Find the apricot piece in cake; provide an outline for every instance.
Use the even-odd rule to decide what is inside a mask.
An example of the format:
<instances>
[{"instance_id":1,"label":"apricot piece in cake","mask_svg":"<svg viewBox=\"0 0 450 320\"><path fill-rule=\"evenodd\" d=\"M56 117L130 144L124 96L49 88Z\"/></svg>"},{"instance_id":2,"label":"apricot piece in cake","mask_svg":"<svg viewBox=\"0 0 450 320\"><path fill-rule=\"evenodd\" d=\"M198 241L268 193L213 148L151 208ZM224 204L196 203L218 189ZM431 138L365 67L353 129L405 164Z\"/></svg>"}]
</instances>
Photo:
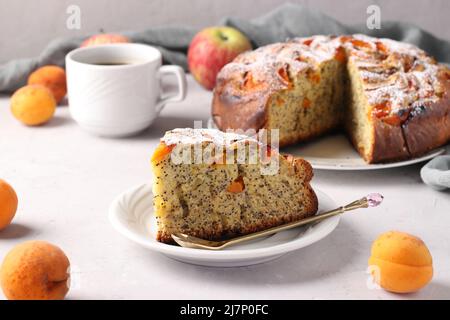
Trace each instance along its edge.
<instances>
[{"instance_id":1,"label":"apricot piece in cake","mask_svg":"<svg viewBox=\"0 0 450 320\"><path fill-rule=\"evenodd\" d=\"M0 271L0 280L1 286L6 297L10 300L63 300L69 289L69 261L67 257L59 247L44 241L27 241L16 246L7 254L3 261Z\"/></svg>"},{"instance_id":2,"label":"apricot piece in cake","mask_svg":"<svg viewBox=\"0 0 450 320\"><path fill-rule=\"evenodd\" d=\"M313 41L313 39L311 38L307 39L306 38L303 42L304 45L309 46L310 46Z\"/></svg>"},{"instance_id":3,"label":"apricot piece in cake","mask_svg":"<svg viewBox=\"0 0 450 320\"><path fill-rule=\"evenodd\" d=\"M155 150L152 156L151 161L155 163L160 161L165 158L166 155L170 154L173 149L176 146L174 145L169 145L169 146L164 143L160 143Z\"/></svg>"},{"instance_id":4,"label":"apricot piece in cake","mask_svg":"<svg viewBox=\"0 0 450 320\"><path fill-rule=\"evenodd\" d=\"M288 66L286 66L284 67L279 69L278 72L279 77L281 78L283 82L287 85L288 89L291 89L293 86L291 79L289 77L288 70Z\"/></svg>"},{"instance_id":5,"label":"apricot piece in cake","mask_svg":"<svg viewBox=\"0 0 450 320\"><path fill-rule=\"evenodd\" d=\"M378 51L382 53L387 53L388 51L387 47L386 46L386 45L379 41L376 41L375 44Z\"/></svg>"},{"instance_id":6,"label":"apricot piece in cake","mask_svg":"<svg viewBox=\"0 0 450 320\"><path fill-rule=\"evenodd\" d=\"M371 47L370 43L367 42L362 40L357 39L353 39L350 41L354 47L359 48L368 48L370 49Z\"/></svg>"},{"instance_id":7,"label":"apricot piece in cake","mask_svg":"<svg viewBox=\"0 0 450 320\"><path fill-rule=\"evenodd\" d=\"M391 111L391 104L388 102L384 102L376 105L372 107L371 113L377 117L377 118L381 118L385 117L389 115Z\"/></svg>"},{"instance_id":8,"label":"apricot piece in cake","mask_svg":"<svg viewBox=\"0 0 450 320\"><path fill-rule=\"evenodd\" d=\"M240 176L237 178L228 186L227 191L233 193L238 193L242 192L245 188L245 185L242 177Z\"/></svg>"},{"instance_id":9,"label":"apricot piece in cake","mask_svg":"<svg viewBox=\"0 0 450 320\"><path fill-rule=\"evenodd\" d=\"M414 292L419 290L429 283L433 275L432 257L426 245L420 238L403 232L395 231L390 231L380 235L374 242L372 246L371 255L368 262L374 280L385 290L397 293L405 293Z\"/></svg>"},{"instance_id":10,"label":"apricot piece in cake","mask_svg":"<svg viewBox=\"0 0 450 320\"><path fill-rule=\"evenodd\" d=\"M249 91L258 90L264 87L263 83L259 81L255 80L251 72L246 72L244 75L244 77L242 89Z\"/></svg>"}]
</instances>

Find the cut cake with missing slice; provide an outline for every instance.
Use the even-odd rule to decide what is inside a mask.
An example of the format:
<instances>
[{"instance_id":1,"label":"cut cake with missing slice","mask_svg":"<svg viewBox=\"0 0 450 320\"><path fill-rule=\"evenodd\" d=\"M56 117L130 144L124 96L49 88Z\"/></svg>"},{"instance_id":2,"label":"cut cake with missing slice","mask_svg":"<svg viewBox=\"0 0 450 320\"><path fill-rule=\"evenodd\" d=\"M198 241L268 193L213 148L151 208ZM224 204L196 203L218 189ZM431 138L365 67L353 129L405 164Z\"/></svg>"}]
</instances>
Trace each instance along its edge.
<instances>
[{"instance_id":1,"label":"cut cake with missing slice","mask_svg":"<svg viewBox=\"0 0 450 320\"><path fill-rule=\"evenodd\" d=\"M379 163L403 160L420 156L450 142L450 70L446 65L438 63L424 51L412 45L388 39L373 38L364 35L330 36L317 35L312 37L291 39L287 42L271 44L239 55L230 63L224 66L218 75L212 106L212 116L217 127L222 130L232 129L279 130L280 146L306 141L334 130L344 129L356 149L367 163Z\"/></svg>"},{"instance_id":2,"label":"cut cake with missing slice","mask_svg":"<svg viewBox=\"0 0 450 320\"><path fill-rule=\"evenodd\" d=\"M223 132L212 129L175 129L166 133L153 155L151 163L155 179L153 184L154 204L158 230L157 240L167 243L172 243L171 233L180 232L206 239L217 240L250 233L304 218L315 214L318 207L317 198L309 183L313 175L312 167L307 161L287 155L282 155L253 138L243 135Z\"/></svg>"}]
</instances>

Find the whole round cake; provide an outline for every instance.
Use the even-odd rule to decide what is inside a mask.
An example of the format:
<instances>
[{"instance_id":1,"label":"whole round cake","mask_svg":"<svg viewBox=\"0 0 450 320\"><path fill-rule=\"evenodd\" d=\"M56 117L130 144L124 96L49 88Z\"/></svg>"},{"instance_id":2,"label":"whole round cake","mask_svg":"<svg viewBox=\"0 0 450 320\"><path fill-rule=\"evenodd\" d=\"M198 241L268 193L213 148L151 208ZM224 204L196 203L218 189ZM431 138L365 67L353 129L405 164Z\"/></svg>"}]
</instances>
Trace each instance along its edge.
<instances>
[{"instance_id":1,"label":"whole round cake","mask_svg":"<svg viewBox=\"0 0 450 320\"><path fill-rule=\"evenodd\" d=\"M242 54L222 69L218 76L212 106L212 114L215 123L220 130L233 129L279 129L280 146L308 140L331 131L342 128L347 133L355 148L368 163L396 161L419 156L450 141L450 69L438 63L424 51L412 45L388 39L379 39L363 35L341 36L318 36L293 39L284 43L271 44Z\"/></svg>"}]
</instances>

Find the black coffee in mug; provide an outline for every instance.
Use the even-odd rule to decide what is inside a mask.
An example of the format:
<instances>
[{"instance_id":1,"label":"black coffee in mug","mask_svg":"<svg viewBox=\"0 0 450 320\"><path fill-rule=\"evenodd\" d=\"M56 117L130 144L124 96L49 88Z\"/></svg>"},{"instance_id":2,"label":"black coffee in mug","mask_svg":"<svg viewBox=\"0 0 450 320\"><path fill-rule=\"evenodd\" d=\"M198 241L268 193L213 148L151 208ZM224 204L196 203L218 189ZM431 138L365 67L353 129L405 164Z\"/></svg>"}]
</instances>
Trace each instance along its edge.
<instances>
[{"instance_id":1,"label":"black coffee in mug","mask_svg":"<svg viewBox=\"0 0 450 320\"><path fill-rule=\"evenodd\" d=\"M129 65L139 63L138 61L130 61L126 62L100 62L90 63L94 65L107 66L112 66L125 65Z\"/></svg>"}]
</instances>

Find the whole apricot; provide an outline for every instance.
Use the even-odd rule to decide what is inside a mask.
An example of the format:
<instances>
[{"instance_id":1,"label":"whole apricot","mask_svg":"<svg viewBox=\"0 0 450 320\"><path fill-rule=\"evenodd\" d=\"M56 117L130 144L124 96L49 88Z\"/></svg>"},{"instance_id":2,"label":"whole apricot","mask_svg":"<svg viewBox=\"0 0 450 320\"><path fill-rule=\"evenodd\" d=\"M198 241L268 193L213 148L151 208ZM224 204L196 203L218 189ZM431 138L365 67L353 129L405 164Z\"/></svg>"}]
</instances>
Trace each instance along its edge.
<instances>
[{"instance_id":1,"label":"whole apricot","mask_svg":"<svg viewBox=\"0 0 450 320\"><path fill-rule=\"evenodd\" d=\"M0 281L2 289L6 297L10 300L63 300L69 289L69 268L70 264L68 259L64 253L59 247L44 241L28 241L14 247L6 256L3 261L0 271Z\"/></svg>"},{"instance_id":2,"label":"whole apricot","mask_svg":"<svg viewBox=\"0 0 450 320\"><path fill-rule=\"evenodd\" d=\"M18 204L18 199L16 193L12 187L4 180L0 179L0 230L1 230L8 226L11 222L14 217L17 210Z\"/></svg>"},{"instance_id":3,"label":"whole apricot","mask_svg":"<svg viewBox=\"0 0 450 320\"><path fill-rule=\"evenodd\" d=\"M51 91L43 85L28 85L21 88L15 92L11 98L11 110L16 119L27 125L32 126L39 125L47 122L53 117L56 107L56 102Z\"/></svg>"},{"instance_id":4,"label":"whole apricot","mask_svg":"<svg viewBox=\"0 0 450 320\"><path fill-rule=\"evenodd\" d=\"M429 283L433 275L432 257L425 243L418 237L405 233L397 231L390 231L380 235L374 242L372 246L371 255L368 262L374 280L385 290L397 293L408 293L417 291Z\"/></svg>"},{"instance_id":5,"label":"whole apricot","mask_svg":"<svg viewBox=\"0 0 450 320\"><path fill-rule=\"evenodd\" d=\"M37 84L42 85L48 88L53 94L57 104L64 98L67 92L66 78L66 74L64 69L58 66L54 65L47 65L39 68L30 74L28 78L28 85Z\"/></svg>"}]
</instances>

